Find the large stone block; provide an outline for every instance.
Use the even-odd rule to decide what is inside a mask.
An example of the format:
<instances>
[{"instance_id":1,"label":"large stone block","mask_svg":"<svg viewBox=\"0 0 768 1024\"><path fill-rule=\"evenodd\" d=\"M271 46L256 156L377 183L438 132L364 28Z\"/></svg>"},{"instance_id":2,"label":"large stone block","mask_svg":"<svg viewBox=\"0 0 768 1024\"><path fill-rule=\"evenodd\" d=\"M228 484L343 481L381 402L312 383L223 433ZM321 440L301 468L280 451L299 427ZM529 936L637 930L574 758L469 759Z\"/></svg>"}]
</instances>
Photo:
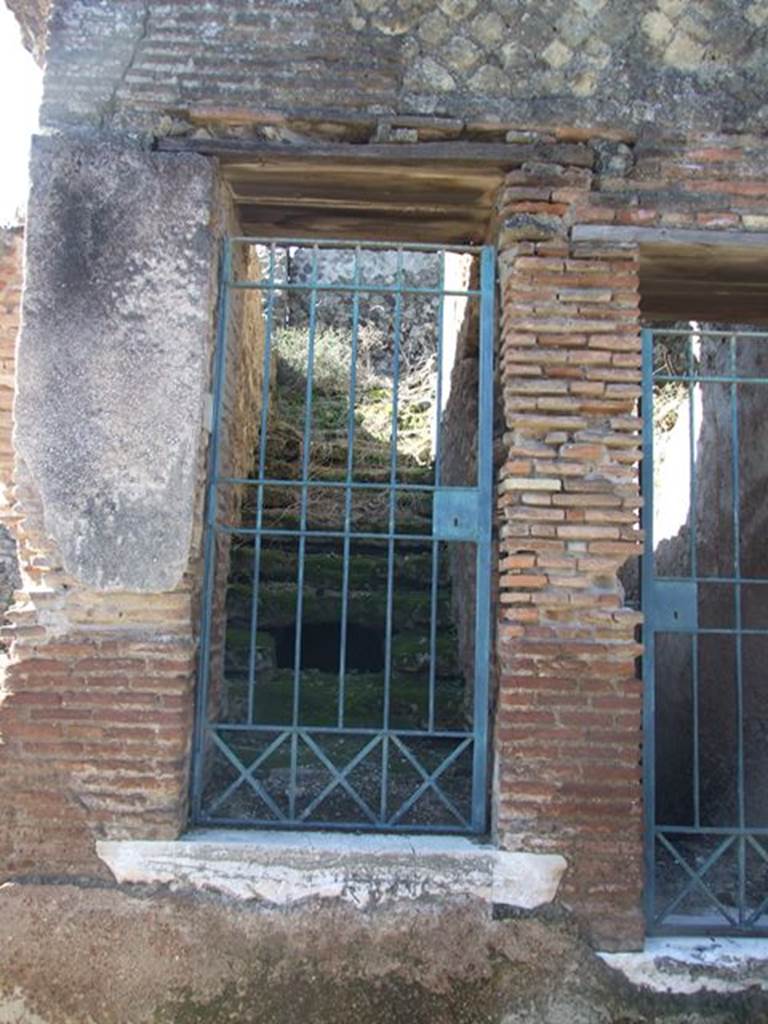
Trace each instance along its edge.
<instances>
[{"instance_id":1,"label":"large stone block","mask_svg":"<svg viewBox=\"0 0 768 1024\"><path fill-rule=\"evenodd\" d=\"M36 138L33 148L22 331L19 344L15 439L21 474L40 493L45 526L68 572L93 588L156 591L172 589L179 581L189 558L205 395L209 376L215 248L211 219L216 181L210 162L200 156L166 156L89 139Z\"/></svg>"}]
</instances>

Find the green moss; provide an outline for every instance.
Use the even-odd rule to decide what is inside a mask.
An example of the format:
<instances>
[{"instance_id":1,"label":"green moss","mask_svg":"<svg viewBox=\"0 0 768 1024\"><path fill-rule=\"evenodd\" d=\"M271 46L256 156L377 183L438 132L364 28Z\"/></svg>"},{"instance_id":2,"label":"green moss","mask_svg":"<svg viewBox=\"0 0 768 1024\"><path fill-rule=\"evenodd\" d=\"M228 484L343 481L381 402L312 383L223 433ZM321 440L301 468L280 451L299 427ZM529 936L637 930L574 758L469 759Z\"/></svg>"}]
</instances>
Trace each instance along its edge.
<instances>
[{"instance_id":1,"label":"green moss","mask_svg":"<svg viewBox=\"0 0 768 1024\"><path fill-rule=\"evenodd\" d=\"M385 551L364 552L353 550L350 555L348 568L350 589L355 590L386 582L388 565ZM298 561L296 545L289 549L263 545L260 556L260 578L263 583L296 581L297 577ZM343 558L341 549L305 554L305 577L313 586L340 587L343 573ZM427 552L397 553L395 565L396 583L400 590L416 583L422 589L431 578L431 554ZM232 547L229 582L249 584L253 574L253 541ZM447 563L442 560L440 582L447 582Z\"/></svg>"},{"instance_id":2,"label":"green moss","mask_svg":"<svg viewBox=\"0 0 768 1024\"><path fill-rule=\"evenodd\" d=\"M259 625L266 630L294 625L296 619L296 586L284 583L263 583L259 592ZM348 622L372 628L383 628L386 621L387 597L384 587L369 591L350 591L348 598ZM341 592L304 586L302 617L304 624L321 624L339 621L341 609ZM426 626L430 620L430 593L404 591L396 594L393 606L393 629L399 631L415 624ZM228 623L236 628L249 622L252 593L250 584L231 584L228 593ZM450 609L448 599L444 596L438 600L438 620L441 625L450 624Z\"/></svg>"},{"instance_id":3,"label":"green moss","mask_svg":"<svg viewBox=\"0 0 768 1024\"><path fill-rule=\"evenodd\" d=\"M415 632L405 631L394 636L392 643L392 657L393 667L398 671L420 673L429 671L430 655L430 646L428 633L421 631ZM457 652L457 639L454 630L439 630L436 637L436 673L438 677L453 676L458 675Z\"/></svg>"},{"instance_id":4,"label":"green moss","mask_svg":"<svg viewBox=\"0 0 768 1024\"><path fill-rule=\"evenodd\" d=\"M300 680L300 721L307 726L328 726L337 724L339 685L337 673L303 669ZM381 722L384 708L384 674L348 672L345 679L344 716L346 726L369 726ZM393 672L390 683L390 723L393 728L422 728L428 712L428 685L426 676ZM292 668L261 672L254 693L255 720L264 723L289 724L292 716L294 683L294 674ZM460 680L455 679L438 684L438 699L441 724L460 723L464 687ZM242 675L227 678L227 712L236 719L247 708L248 684L247 676Z\"/></svg>"},{"instance_id":5,"label":"green moss","mask_svg":"<svg viewBox=\"0 0 768 1024\"><path fill-rule=\"evenodd\" d=\"M238 984L228 982L218 994L207 999L193 996L189 990L175 993L155 1014L154 1024L295 1024L299 1021L327 1024L430 1024L449 1021L453 1024L500 1024L503 1014L497 1006L498 994L492 981L464 980L437 992L388 974L380 980L354 979L344 982L329 978L321 965L297 964L294 970L257 963L250 966L247 979Z\"/></svg>"}]
</instances>

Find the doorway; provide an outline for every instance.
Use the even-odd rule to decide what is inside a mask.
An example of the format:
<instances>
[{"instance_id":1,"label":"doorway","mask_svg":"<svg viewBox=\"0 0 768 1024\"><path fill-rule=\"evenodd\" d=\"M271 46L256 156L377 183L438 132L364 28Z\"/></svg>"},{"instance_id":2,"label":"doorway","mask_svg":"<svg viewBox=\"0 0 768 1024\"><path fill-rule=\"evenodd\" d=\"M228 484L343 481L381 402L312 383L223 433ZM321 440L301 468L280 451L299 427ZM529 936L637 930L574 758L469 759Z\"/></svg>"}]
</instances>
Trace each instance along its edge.
<instances>
[{"instance_id":1,"label":"doorway","mask_svg":"<svg viewBox=\"0 0 768 1024\"><path fill-rule=\"evenodd\" d=\"M646 549L642 569L642 603L645 619L645 765L647 917L652 934L768 934L768 568L768 501L768 334L750 328L690 325L643 331L644 486Z\"/></svg>"},{"instance_id":2,"label":"doorway","mask_svg":"<svg viewBox=\"0 0 768 1024\"><path fill-rule=\"evenodd\" d=\"M495 268L492 248L384 243L232 238L227 243L222 284L206 538L206 567L193 799L195 821L204 824L479 833L486 829L492 442L492 398ZM258 393L247 408L238 398L238 374L259 379ZM253 440L245 462L232 458L233 435ZM245 318L232 309L249 294L255 300ZM246 415L256 424L251 432L232 425Z\"/></svg>"}]
</instances>

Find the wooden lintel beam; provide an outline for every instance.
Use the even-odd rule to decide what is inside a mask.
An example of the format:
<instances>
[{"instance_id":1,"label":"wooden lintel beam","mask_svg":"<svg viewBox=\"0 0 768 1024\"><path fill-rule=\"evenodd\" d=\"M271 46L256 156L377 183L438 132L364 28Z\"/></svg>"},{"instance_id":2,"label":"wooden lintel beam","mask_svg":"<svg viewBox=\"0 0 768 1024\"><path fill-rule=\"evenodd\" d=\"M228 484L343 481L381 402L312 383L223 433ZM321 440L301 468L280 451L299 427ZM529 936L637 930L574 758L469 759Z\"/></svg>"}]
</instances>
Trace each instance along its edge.
<instances>
[{"instance_id":1,"label":"wooden lintel beam","mask_svg":"<svg viewBox=\"0 0 768 1024\"><path fill-rule=\"evenodd\" d=\"M643 291L647 293L676 295L682 292L696 292L700 290L707 290L710 294L723 296L737 292L768 298L768 283L751 280L735 280L727 279L718 281L714 279L688 278L683 275L666 278L643 276Z\"/></svg>"},{"instance_id":2,"label":"wooden lintel beam","mask_svg":"<svg viewBox=\"0 0 768 1024\"><path fill-rule=\"evenodd\" d=\"M309 210L328 210L349 211L363 216L375 212L399 216L428 217L436 216L463 217L474 213L487 220L489 215L485 208L467 203L435 203L355 196L348 198L307 195L267 193L261 196L256 188L245 192L233 188L234 198L239 207L275 207L298 208Z\"/></svg>"},{"instance_id":3,"label":"wooden lintel beam","mask_svg":"<svg viewBox=\"0 0 768 1024\"><path fill-rule=\"evenodd\" d=\"M487 223L442 217L422 218L411 217L400 218L390 215L375 214L365 217L334 210L312 211L270 207L245 208L240 210L243 233L258 237L334 238L356 240L367 239L379 241L406 242L423 242L441 244L469 244L481 243L486 239Z\"/></svg>"},{"instance_id":4,"label":"wooden lintel beam","mask_svg":"<svg viewBox=\"0 0 768 1024\"><path fill-rule=\"evenodd\" d=\"M651 245L665 244L731 247L735 249L742 248L768 248L768 232L724 230L707 230L599 225L575 225L572 231L573 242L620 243L633 243Z\"/></svg>"},{"instance_id":5,"label":"wooden lintel beam","mask_svg":"<svg viewBox=\"0 0 768 1024\"><path fill-rule=\"evenodd\" d=\"M393 143L336 143L312 142L288 144L241 138L162 138L157 141L158 149L168 152L192 152L219 157L223 162L229 158L257 161L261 158L278 158L282 160L314 160L333 159L348 162L388 162L396 165L414 163L449 163L455 166L489 165L502 168L515 166L532 159L560 162L580 166L591 166L593 157L589 147L576 143L482 143L459 141L445 142Z\"/></svg>"}]
</instances>

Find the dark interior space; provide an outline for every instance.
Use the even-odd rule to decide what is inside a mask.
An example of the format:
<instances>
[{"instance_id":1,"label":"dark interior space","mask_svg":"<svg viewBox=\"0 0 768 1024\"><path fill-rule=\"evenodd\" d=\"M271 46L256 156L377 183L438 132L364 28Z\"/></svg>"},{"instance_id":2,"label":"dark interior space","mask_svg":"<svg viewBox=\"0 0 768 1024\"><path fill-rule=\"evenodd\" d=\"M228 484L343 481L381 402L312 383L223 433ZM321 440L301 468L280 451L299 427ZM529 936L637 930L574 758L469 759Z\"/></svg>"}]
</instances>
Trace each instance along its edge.
<instances>
[{"instance_id":1,"label":"dark interior space","mask_svg":"<svg viewBox=\"0 0 768 1024\"><path fill-rule=\"evenodd\" d=\"M327 671L338 671L340 652L340 628L338 620L304 625L301 632L301 668ZM346 671L384 671L384 641L381 629L368 627L355 623L349 623L346 632ZM295 663L296 625L291 625L274 630L276 668L293 668Z\"/></svg>"}]
</instances>

